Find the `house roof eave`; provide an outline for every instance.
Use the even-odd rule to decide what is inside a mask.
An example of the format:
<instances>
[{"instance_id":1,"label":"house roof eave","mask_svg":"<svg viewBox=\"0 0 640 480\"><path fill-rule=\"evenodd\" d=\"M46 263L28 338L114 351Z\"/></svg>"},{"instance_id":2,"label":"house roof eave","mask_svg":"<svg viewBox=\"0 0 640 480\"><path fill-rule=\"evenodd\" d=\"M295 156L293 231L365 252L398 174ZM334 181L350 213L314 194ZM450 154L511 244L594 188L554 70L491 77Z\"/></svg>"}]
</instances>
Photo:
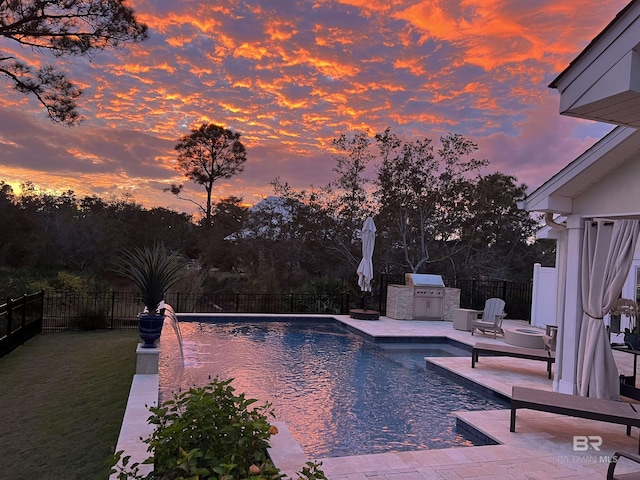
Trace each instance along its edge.
<instances>
[{"instance_id":1,"label":"house roof eave","mask_svg":"<svg viewBox=\"0 0 640 480\"><path fill-rule=\"evenodd\" d=\"M591 41L570 63L548 86L550 88L557 89L559 83L575 66L599 41L619 20L624 14L640 1L640 0L632 0L632 1L616 14L616 15L599 34L594 37Z\"/></svg>"},{"instance_id":2,"label":"house roof eave","mask_svg":"<svg viewBox=\"0 0 640 480\"><path fill-rule=\"evenodd\" d=\"M640 143L640 131L627 127L616 127L603 138L527 196L520 206L524 210L530 211L547 212L567 215L572 213L572 199L582 192L617 166L625 162L629 157L628 152L639 148L635 145ZM631 142L628 150L621 148L627 140Z\"/></svg>"}]
</instances>

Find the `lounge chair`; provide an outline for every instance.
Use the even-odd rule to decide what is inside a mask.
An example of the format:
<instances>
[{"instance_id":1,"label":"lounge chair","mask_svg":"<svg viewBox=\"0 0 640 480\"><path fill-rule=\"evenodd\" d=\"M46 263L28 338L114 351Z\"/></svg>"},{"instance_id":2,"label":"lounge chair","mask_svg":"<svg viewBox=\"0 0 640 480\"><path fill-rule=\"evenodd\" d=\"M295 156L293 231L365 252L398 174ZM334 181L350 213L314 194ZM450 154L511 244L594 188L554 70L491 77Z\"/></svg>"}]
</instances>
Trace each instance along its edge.
<instances>
[{"instance_id":1,"label":"lounge chair","mask_svg":"<svg viewBox=\"0 0 640 480\"><path fill-rule=\"evenodd\" d=\"M496 338L497 334L505 335L502 329L502 322L506 314L504 313L505 301L499 298L491 298L486 300L484 310L478 312L478 319L472 321L471 326L471 333L473 336L476 329L484 334L488 332L493 332L493 337Z\"/></svg>"},{"instance_id":2,"label":"lounge chair","mask_svg":"<svg viewBox=\"0 0 640 480\"><path fill-rule=\"evenodd\" d=\"M511 406L510 431L515 433L516 421L516 409L522 408L606 422L611 423L626 425L627 429L626 435L630 435L632 425L640 428L640 405L625 402L600 399L540 390L523 387L514 386L512 391ZM640 441L637 451L640 455Z\"/></svg>"},{"instance_id":3,"label":"lounge chair","mask_svg":"<svg viewBox=\"0 0 640 480\"><path fill-rule=\"evenodd\" d=\"M640 457L636 455L624 452L615 452L610 461L607 473L607 480L615 480L636 479L640 478L640 473L637 472L615 475L614 472L617 465L624 462L620 461L621 457L629 460L638 464L640 464Z\"/></svg>"},{"instance_id":4,"label":"lounge chair","mask_svg":"<svg viewBox=\"0 0 640 480\"><path fill-rule=\"evenodd\" d=\"M535 349L502 344L497 344L483 343L477 342L472 348L472 368L475 368L475 364L478 362L479 354L487 354L491 356L504 356L543 361L547 363L548 378L552 379L552 365L555 361L555 352L542 349Z\"/></svg>"}]
</instances>

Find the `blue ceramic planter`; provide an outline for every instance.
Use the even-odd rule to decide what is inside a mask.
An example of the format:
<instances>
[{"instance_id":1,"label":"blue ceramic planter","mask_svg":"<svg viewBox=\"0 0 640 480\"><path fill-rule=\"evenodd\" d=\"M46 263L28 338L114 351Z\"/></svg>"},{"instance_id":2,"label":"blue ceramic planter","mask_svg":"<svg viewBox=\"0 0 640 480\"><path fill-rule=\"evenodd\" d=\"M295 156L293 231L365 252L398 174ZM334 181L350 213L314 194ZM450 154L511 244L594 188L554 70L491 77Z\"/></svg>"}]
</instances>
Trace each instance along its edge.
<instances>
[{"instance_id":1,"label":"blue ceramic planter","mask_svg":"<svg viewBox=\"0 0 640 480\"><path fill-rule=\"evenodd\" d=\"M138 315L139 325L139 333L140 337L143 341L141 348L155 348L161 335L164 319L164 315L151 315L141 314Z\"/></svg>"}]
</instances>

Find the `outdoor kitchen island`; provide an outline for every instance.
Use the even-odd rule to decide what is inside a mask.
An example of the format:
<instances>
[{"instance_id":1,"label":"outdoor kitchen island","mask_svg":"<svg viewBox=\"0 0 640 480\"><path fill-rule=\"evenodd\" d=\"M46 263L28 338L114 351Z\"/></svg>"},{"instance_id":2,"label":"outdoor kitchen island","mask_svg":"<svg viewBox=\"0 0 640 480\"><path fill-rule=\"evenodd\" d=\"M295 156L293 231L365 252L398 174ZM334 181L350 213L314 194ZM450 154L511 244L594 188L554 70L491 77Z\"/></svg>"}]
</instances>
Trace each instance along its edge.
<instances>
[{"instance_id":1,"label":"outdoor kitchen island","mask_svg":"<svg viewBox=\"0 0 640 480\"><path fill-rule=\"evenodd\" d=\"M387 291L386 317L401 320L441 320L453 321L454 311L460 307L460 289L445 287L441 276L430 274L416 274L406 273L405 278L405 285L389 285Z\"/></svg>"}]
</instances>

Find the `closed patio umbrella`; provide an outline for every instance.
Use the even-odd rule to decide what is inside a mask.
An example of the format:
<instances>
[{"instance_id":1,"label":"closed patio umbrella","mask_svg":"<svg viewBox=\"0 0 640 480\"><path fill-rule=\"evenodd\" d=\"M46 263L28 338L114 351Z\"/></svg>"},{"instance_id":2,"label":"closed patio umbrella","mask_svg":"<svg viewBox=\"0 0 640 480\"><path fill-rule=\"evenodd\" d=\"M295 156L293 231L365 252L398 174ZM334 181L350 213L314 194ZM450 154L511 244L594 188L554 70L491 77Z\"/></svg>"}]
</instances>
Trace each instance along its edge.
<instances>
[{"instance_id":1,"label":"closed patio umbrella","mask_svg":"<svg viewBox=\"0 0 640 480\"><path fill-rule=\"evenodd\" d=\"M363 257L357 269L358 279L358 284L363 292L371 292L371 282L373 278L373 266L372 259L375 243L375 236L376 228L372 217L368 217L365 221L363 225L361 237L362 241L362 253Z\"/></svg>"}]
</instances>

